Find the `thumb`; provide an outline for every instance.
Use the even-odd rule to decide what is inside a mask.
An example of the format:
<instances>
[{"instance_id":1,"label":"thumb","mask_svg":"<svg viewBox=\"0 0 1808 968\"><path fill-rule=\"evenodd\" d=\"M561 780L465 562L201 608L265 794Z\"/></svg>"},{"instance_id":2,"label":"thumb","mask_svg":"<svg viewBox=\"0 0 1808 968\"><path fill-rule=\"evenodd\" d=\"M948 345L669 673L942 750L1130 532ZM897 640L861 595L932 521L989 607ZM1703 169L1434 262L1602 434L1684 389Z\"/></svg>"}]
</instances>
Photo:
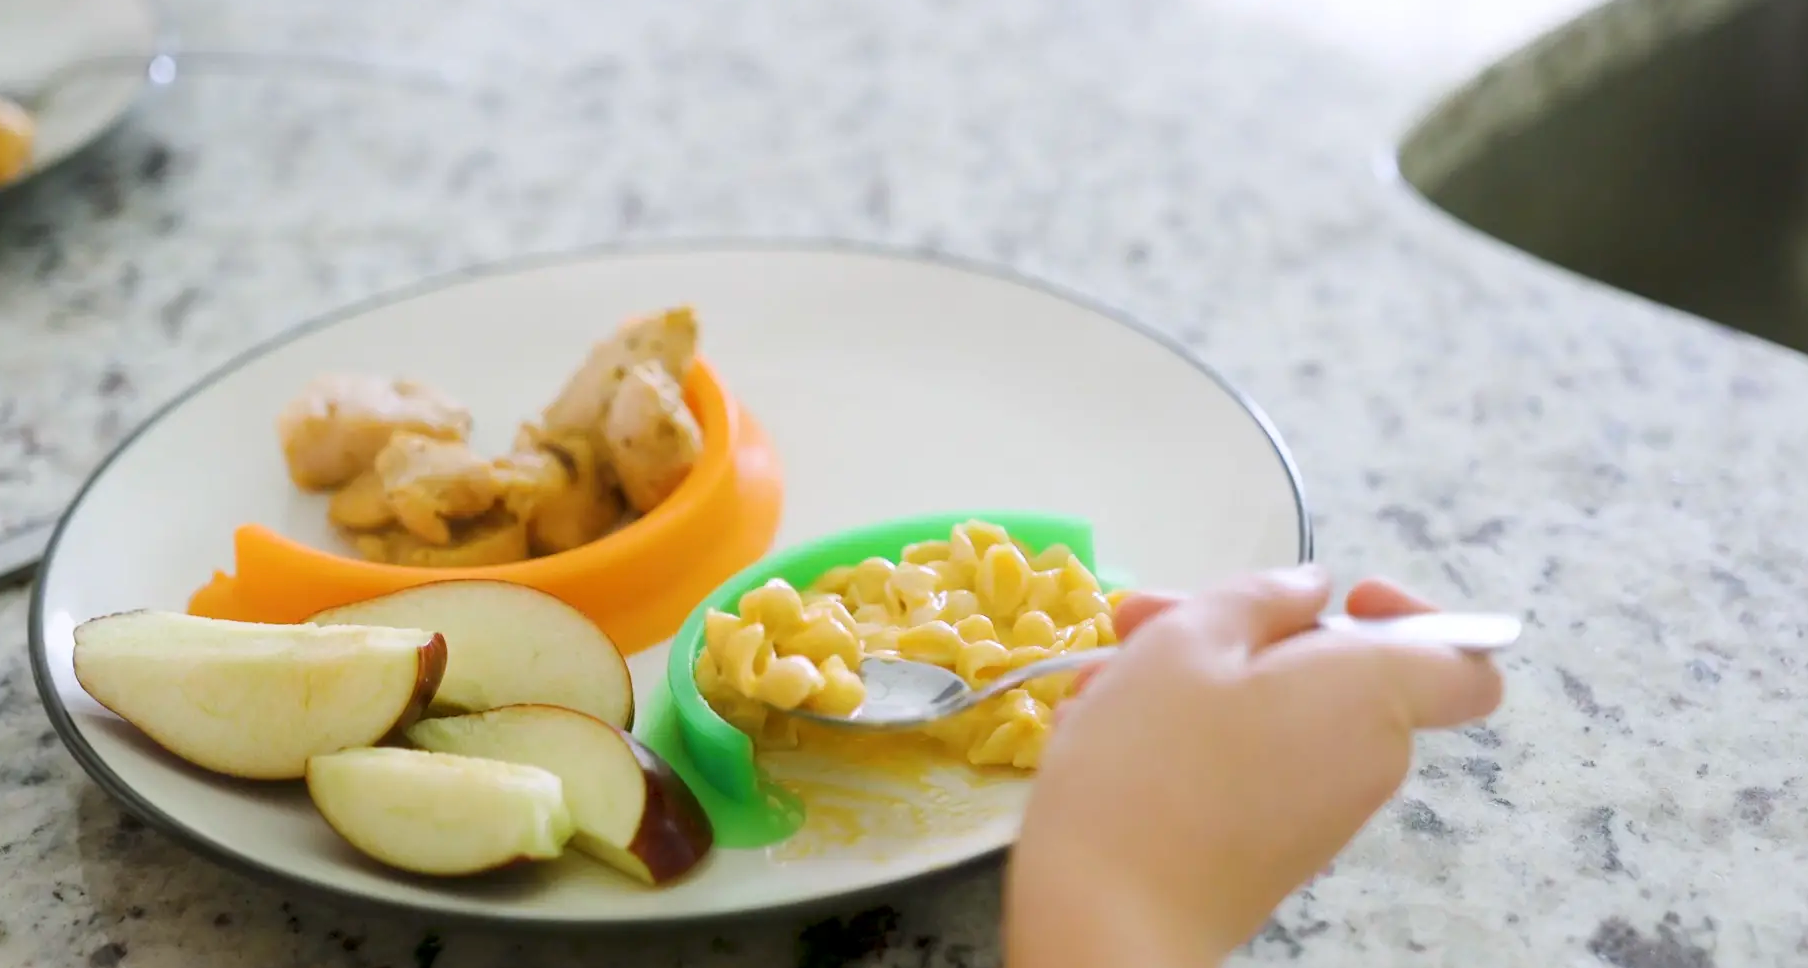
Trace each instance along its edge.
<instances>
[{"instance_id":1,"label":"thumb","mask_svg":"<svg viewBox=\"0 0 1808 968\"><path fill-rule=\"evenodd\" d=\"M1145 623L1186 600L1185 596L1171 593L1139 591L1126 596L1116 607L1111 618L1114 629L1120 641L1128 638Z\"/></svg>"},{"instance_id":2,"label":"thumb","mask_svg":"<svg viewBox=\"0 0 1808 968\"><path fill-rule=\"evenodd\" d=\"M1503 699L1504 685L1500 672L1488 656L1447 647L1431 648L1395 645L1374 650L1379 659L1392 667L1388 678L1393 682L1396 701L1407 711L1413 729L1441 729L1459 726L1487 716L1496 710Z\"/></svg>"},{"instance_id":3,"label":"thumb","mask_svg":"<svg viewBox=\"0 0 1808 968\"><path fill-rule=\"evenodd\" d=\"M1452 648L1358 643L1331 633L1316 633L1303 640L1300 660L1331 666L1331 676L1356 688L1369 688L1392 709L1400 725L1415 730L1451 728L1480 719L1492 713L1502 701L1504 685L1497 667L1488 656Z\"/></svg>"}]
</instances>

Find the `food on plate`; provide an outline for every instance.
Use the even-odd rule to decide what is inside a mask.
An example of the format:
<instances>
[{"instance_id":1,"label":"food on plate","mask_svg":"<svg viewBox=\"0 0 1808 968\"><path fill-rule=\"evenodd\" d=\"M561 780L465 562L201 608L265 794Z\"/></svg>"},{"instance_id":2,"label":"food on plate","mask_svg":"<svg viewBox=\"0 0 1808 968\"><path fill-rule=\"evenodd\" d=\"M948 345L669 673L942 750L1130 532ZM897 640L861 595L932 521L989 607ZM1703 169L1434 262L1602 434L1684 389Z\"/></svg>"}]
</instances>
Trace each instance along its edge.
<instances>
[{"instance_id":1,"label":"food on plate","mask_svg":"<svg viewBox=\"0 0 1808 968\"><path fill-rule=\"evenodd\" d=\"M571 846L645 883L660 886L689 871L710 851L713 832L696 798L666 763L626 733L594 717L563 707L536 704L508 706L470 715L420 721L406 733L408 741L426 750L506 761L541 768L560 777L576 830Z\"/></svg>"},{"instance_id":2,"label":"food on plate","mask_svg":"<svg viewBox=\"0 0 1808 968\"><path fill-rule=\"evenodd\" d=\"M36 133L34 120L24 106L0 96L0 185L21 177L28 169L32 158Z\"/></svg>"},{"instance_id":3,"label":"food on plate","mask_svg":"<svg viewBox=\"0 0 1808 968\"><path fill-rule=\"evenodd\" d=\"M526 586L491 580L450 580L418 586L322 613L299 625L258 624L151 611L120 613L85 622L73 632L76 679L98 701L184 760L221 774L250 779L305 779L309 795L325 822L361 852L403 871L444 876L474 874L525 861L555 858L572 838L582 851L648 885L663 885L693 869L713 848L714 832L698 800L668 764L627 733L635 710L629 668L617 649L589 619L557 598Z\"/></svg>"},{"instance_id":4,"label":"food on plate","mask_svg":"<svg viewBox=\"0 0 1808 968\"><path fill-rule=\"evenodd\" d=\"M306 788L316 808L328 825L355 848L383 863L405 871L427 875L456 876L482 873L525 861L557 858L574 830L559 777L541 768L514 763L399 748L362 748L315 756L306 763Z\"/></svg>"},{"instance_id":5,"label":"food on plate","mask_svg":"<svg viewBox=\"0 0 1808 968\"><path fill-rule=\"evenodd\" d=\"M353 530L372 530L381 528L395 520L395 515L389 504L381 476L373 468L364 471L343 487L331 495L328 506L328 518L337 526Z\"/></svg>"},{"instance_id":6,"label":"food on plate","mask_svg":"<svg viewBox=\"0 0 1808 968\"><path fill-rule=\"evenodd\" d=\"M629 503L643 514L663 502L680 485L702 451L702 435L696 419L686 407L679 384L660 364L651 362L636 365L622 381L602 426L605 445Z\"/></svg>"},{"instance_id":7,"label":"food on plate","mask_svg":"<svg viewBox=\"0 0 1808 968\"><path fill-rule=\"evenodd\" d=\"M175 755L203 769L246 779L275 780L302 778L309 757L373 744L413 723L426 709L447 666L447 643L437 632L404 626L316 625L273 625L227 621L159 611L133 611L93 619L74 629L73 666L78 682L90 696Z\"/></svg>"},{"instance_id":8,"label":"food on plate","mask_svg":"<svg viewBox=\"0 0 1808 968\"><path fill-rule=\"evenodd\" d=\"M444 637L446 657L444 675L431 705L438 715L477 712L514 704L541 703L567 707L623 729L631 726L634 708L632 686L626 661L605 634L584 615L553 596L525 586L490 580L452 580L426 584L327 610L309 618L314 623L432 628Z\"/></svg>"},{"instance_id":9,"label":"food on plate","mask_svg":"<svg viewBox=\"0 0 1808 968\"><path fill-rule=\"evenodd\" d=\"M549 434L575 433L588 435L600 444L602 424L623 381L640 364L655 363L681 384L695 356L699 328L691 307L679 307L626 322L611 339L595 344L580 368L569 377L554 401L543 410L540 421Z\"/></svg>"},{"instance_id":10,"label":"food on plate","mask_svg":"<svg viewBox=\"0 0 1808 968\"><path fill-rule=\"evenodd\" d=\"M662 503L686 478L702 452L701 430L681 391L695 359L698 331L693 311L682 307L625 322L612 336L596 344L535 423L523 425L510 452L492 459L470 447L471 416L462 406L426 386L399 378L331 373L314 379L283 411L277 423L292 480L306 491L332 491L326 515L368 560L420 567L466 567L501 564L567 551L596 540L624 522L626 506L644 515Z\"/></svg>"},{"instance_id":11,"label":"food on plate","mask_svg":"<svg viewBox=\"0 0 1808 968\"><path fill-rule=\"evenodd\" d=\"M498 461L505 488L504 502L518 518L526 522L533 554L552 554L577 548L602 536L620 521L624 509L611 465L599 456L588 435L568 434L557 438L531 425L522 426L514 453Z\"/></svg>"},{"instance_id":12,"label":"food on plate","mask_svg":"<svg viewBox=\"0 0 1808 968\"><path fill-rule=\"evenodd\" d=\"M473 426L469 411L431 388L413 381L361 373L331 373L315 377L278 415L278 431L290 476L297 486L309 492L343 487L371 467L397 430L442 440L464 441Z\"/></svg>"},{"instance_id":13,"label":"food on plate","mask_svg":"<svg viewBox=\"0 0 1808 968\"><path fill-rule=\"evenodd\" d=\"M402 528L431 545L451 544L451 523L476 517L494 508L502 493L492 463L476 455L464 441L445 441L407 432L397 432L375 458L373 469L378 477L390 511Z\"/></svg>"},{"instance_id":14,"label":"food on plate","mask_svg":"<svg viewBox=\"0 0 1808 968\"><path fill-rule=\"evenodd\" d=\"M354 546L365 559L401 565L430 568L461 568L505 564L523 560L528 556L528 533L521 521L505 513L491 512L477 518L457 522L451 527L450 541L443 545L432 543L408 531L399 529L354 536Z\"/></svg>"},{"instance_id":15,"label":"food on plate","mask_svg":"<svg viewBox=\"0 0 1808 968\"><path fill-rule=\"evenodd\" d=\"M878 557L828 571L801 593L780 578L741 596L736 614L713 610L708 614L696 674L699 690L717 713L768 749L797 745L796 722L781 710L802 709L844 715L857 709L866 696L856 670L865 656L896 657L942 665L977 688L1006 671L1066 652L1117 644L1111 618L1115 596L1106 594L1093 574L1065 545L1032 551L995 524L970 520L953 528L949 538L905 547L898 562ZM1039 678L962 714L923 727L921 731L955 750L973 765L1035 769L1052 723L1053 709L1071 693L1073 674Z\"/></svg>"}]
</instances>

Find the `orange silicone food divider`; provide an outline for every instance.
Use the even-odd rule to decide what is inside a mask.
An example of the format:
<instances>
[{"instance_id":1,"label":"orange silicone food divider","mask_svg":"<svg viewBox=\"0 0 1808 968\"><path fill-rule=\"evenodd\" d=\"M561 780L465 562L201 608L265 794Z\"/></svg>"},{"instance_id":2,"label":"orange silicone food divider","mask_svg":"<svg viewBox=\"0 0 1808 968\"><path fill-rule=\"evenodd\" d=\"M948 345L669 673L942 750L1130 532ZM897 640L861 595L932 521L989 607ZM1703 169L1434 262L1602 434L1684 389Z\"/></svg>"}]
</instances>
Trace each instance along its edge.
<instances>
[{"instance_id":1,"label":"orange silicone food divider","mask_svg":"<svg viewBox=\"0 0 1808 968\"><path fill-rule=\"evenodd\" d=\"M673 635L696 604L726 579L764 554L777 534L783 489L780 465L768 435L727 390L712 367L699 356L684 384L686 401L699 423L705 445L698 461L680 487L653 511L589 544L566 552L509 564L468 568L424 568L372 562L305 545L256 523L239 526L234 535L236 574L219 572L190 598L191 615L268 623L301 622L320 611L427 583L458 579L489 579L521 584L554 595L592 618L625 655L642 650Z\"/></svg>"}]
</instances>

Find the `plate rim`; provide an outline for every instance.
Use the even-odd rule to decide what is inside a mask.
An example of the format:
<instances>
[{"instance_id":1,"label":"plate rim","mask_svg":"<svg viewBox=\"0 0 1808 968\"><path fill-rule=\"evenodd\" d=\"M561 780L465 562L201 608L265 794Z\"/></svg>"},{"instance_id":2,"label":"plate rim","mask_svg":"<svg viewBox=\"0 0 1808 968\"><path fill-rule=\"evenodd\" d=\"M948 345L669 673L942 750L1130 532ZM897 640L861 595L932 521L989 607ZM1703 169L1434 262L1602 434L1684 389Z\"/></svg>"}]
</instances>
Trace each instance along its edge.
<instances>
[{"instance_id":1,"label":"plate rim","mask_svg":"<svg viewBox=\"0 0 1808 968\"><path fill-rule=\"evenodd\" d=\"M58 518L39 564L27 616L27 651L39 700L57 736L90 779L120 807L195 854L258 881L300 891L343 909L399 915L447 926L555 933L614 933L803 915L934 880L989 863L1007 853L1014 843L884 883L781 904L716 912L614 920L571 918L525 918L502 913L449 912L430 904L375 897L294 873L215 844L173 818L115 774L80 733L56 686L48 662L45 633L46 581L61 549L64 532L101 476L138 438L221 379L297 340L388 306L474 281L561 266L626 257L667 254L735 254L854 255L953 270L1033 290L1089 310L1159 344L1218 385L1257 423L1287 476L1299 522L1297 558L1301 564L1314 560L1314 531L1300 471L1288 445L1267 413L1245 392L1178 339L1105 302L1022 269L925 247L839 239L750 239L693 237L662 240L613 241L471 264L388 289L308 319L249 347L215 367L156 409L119 441L85 478Z\"/></svg>"}]
</instances>

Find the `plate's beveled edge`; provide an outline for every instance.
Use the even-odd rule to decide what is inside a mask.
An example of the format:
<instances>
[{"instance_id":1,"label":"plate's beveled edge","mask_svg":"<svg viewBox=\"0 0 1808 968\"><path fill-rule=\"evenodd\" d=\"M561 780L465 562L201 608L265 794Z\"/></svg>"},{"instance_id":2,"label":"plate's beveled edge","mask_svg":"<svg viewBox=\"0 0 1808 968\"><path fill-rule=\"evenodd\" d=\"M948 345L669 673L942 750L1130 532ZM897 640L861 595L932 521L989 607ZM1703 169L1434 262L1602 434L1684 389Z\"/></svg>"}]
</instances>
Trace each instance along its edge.
<instances>
[{"instance_id":1,"label":"plate's beveled edge","mask_svg":"<svg viewBox=\"0 0 1808 968\"><path fill-rule=\"evenodd\" d=\"M116 445L85 480L56 523L39 566L28 613L28 650L34 682L47 716L63 744L96 784L130 813L204 857L267 882L299 888L337 906L384 911L440 925L557 932L629 931L801 914L829 910L986 863L1002 855L1006 849L977 855L892 882L787 904L708 913L617 920L547 919L445 912L435 907L373 897L294 875L218 845L167 815L114 774L82 737L56 689L48 663L44 632L45 580L52 572L65 530L100 477L145 432L210 386L254 361L308 335L391 305L474 280L613 257L714 252L838 254L920 263L981 276L1041 292L1099 314L1155 342L1198 369L1235 400L1262 430L1288 477L1299 522L1297 558L1302 564L1313 559L1313 531L1300 473L1291 452L1270 418L1248 395L1176 339L1115 308L1044 279L1013 268L926 249L850 240L693 238L643 242L608 243L558 252L540 253L455 270L366 298L302 323L231 358L157 409Z\"/></svg>"}]
</instances>

